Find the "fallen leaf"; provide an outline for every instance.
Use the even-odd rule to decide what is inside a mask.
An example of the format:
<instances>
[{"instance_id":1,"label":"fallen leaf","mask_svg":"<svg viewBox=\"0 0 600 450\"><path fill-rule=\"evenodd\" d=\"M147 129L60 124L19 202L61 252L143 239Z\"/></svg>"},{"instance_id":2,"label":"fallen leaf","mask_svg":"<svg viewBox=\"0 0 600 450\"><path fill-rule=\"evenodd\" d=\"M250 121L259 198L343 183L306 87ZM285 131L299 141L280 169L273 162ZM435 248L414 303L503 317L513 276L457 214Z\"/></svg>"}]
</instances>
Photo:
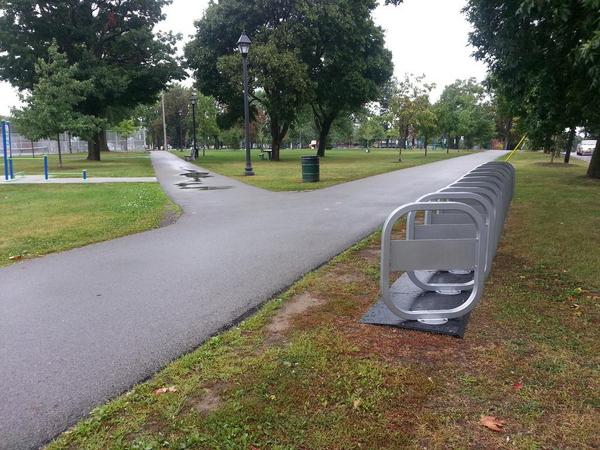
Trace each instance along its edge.
<instances>
[{"instance_id":1,"label":"fallen leaf","mask_svg":"<svg viewBox=\"0 0 600 450\"><path fill-rule=\"evenodd\" d=\"M172 387L165 387L157 389L153 392L155 393L153 394L160 395L167 393L172 393L177 392L177 388L174 386L170 386Z\"/></svg>"},{"instance_id":2,"label":"fallen leaf","mask_svg":"<svg viewBox=\"0 0 600 450\"><path fill-rule=\"evenodd\" d=\"M362 401L359 399L355 399L353 402L353 409L359 409L357 408L361 405Z\"/></svg>"},{"instance_id":3,"label":"fallen leaf","mask_svg":"<svg viewBox=\"0 0 600 450\"><path fill-rule=\"evenodd\" d=\"M522 380L520 380L520 381L514 384L513 386L516 391L520 391L524 386L524 384Z\"/></svg>"},{"instance_id":4,"label":"fallen leaf","mask_svg":"<svg viewBox=\"0 0 600 450\"><path fill-rule=\"evenodd\" d=\"M23 259L24 256L22 255L13 255L15 256L11 256L10 255L9 260L14 261L20 260Z\"/></svg>"},{"instance_id":5,"label":"fallen leaf","mask_svg":"<svg viewBox=\"0 0 600 450\"><path fill-rule=\"evenodd\" d=\"M479 423L483 426L493 431L498 432L502 432L505 421L497 419L496 417L490 416L482 416Z\"/></svg>"}]
</instances>

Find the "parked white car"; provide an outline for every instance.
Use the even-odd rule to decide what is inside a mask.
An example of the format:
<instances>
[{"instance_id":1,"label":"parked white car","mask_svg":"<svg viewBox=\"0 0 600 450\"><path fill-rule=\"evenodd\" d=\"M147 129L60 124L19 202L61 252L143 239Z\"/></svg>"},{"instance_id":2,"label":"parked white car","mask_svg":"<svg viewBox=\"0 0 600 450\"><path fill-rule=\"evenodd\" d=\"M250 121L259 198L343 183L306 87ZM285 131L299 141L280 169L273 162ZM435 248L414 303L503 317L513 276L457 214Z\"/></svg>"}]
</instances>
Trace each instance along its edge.
<instances>
[{"instance_id":1,"label":"parked white car","mask_svg":"<svg viewBox=\"0 0 600 450\"><path fill-rule=\"evenodd\" d=\"M596 140L584 140L578 145L577 150L577 155L586 156L591 156L593 153L595 149L597 142Z\"/></svg>"}]
</instances>

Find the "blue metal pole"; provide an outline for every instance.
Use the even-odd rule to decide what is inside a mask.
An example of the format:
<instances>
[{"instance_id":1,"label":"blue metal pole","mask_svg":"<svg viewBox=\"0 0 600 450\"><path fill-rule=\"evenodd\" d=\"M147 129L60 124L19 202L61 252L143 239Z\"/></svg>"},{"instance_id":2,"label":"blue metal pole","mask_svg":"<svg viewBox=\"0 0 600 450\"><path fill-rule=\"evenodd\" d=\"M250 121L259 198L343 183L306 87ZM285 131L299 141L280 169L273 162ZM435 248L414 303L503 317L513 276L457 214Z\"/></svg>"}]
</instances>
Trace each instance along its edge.
<instances>
[{"instance_id":1,"label":"blue metal pole","mask_svg":"<svg viewBox=\"0 0 600 450\"><path fill-rule=\"evenodd\" d=\"M8 165L7 146L6 125L6 124L5 120L1 122L2 132L2 136L3 154L4 168L4 172L5 180L8 181L9 179L9 169Z\"/></svg>"},{"instance_id":2,"label":"blue metal pole","mask_svg":"<svg viewBox=\"0 0 600 450\"><path fill-rule=\"evenodd\" d=\"M44 155L44 176L45 180L48 180L49 178L48 165L48 155Z\"/></svg>"},{"instance_id":3,"label":"blue metal pole","mask_svg":"<svg viewBox=\"0 0 600 450\"><path fill-rule=\"evenodd\" d=\"M9 121L6 122L8 128L8 132L9 150L9 155L11 159L13 157L12 146L12 127Z\"/></svg>"},{"instance_id":4,"label":"blue metal pole","mask_svg":"<svg viewBox=\"0 0 600 450\"><path fill-rule=\"evenodd\" d=\"M15 179L13 165L13 160L11 156L9 159L9 165L10 179L13 180Z\"/></svg>"},{"instance_id":5,"label":"blue metal pole","mask_svg":"<svg viewBox=\"0 0 600 450\"><path fill-rule=\"evenodd\" d=\"M87 170L83 170L82 174L84 182L86 179L87 181L88 176L87 178Z\"/></svg>"}]
</instances>

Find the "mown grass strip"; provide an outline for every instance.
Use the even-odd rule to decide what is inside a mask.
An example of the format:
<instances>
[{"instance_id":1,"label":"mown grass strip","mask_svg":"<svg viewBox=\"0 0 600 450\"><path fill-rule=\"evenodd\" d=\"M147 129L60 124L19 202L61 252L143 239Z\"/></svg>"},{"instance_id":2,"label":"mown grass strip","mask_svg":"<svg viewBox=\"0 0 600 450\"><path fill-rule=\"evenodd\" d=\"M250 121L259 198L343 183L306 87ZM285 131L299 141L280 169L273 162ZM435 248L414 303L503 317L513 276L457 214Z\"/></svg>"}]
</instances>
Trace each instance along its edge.
<instances>
[{"instance_id":1,"label":"mown grass strip","mask_svg":"<svg viewBox=\"0 0 600 450\"><path fill-rule=\"evenodd\" d=\"M57 155L49 155L49 170L53 177L74 177L74 173L80 176L84 169L88 171L88 177L148 177L155 176L148 152L130 152L126 153L102 152L102 162L88 161L85 153L63 154L63 168L59 167L59 160ZM35 158L14 156L13 161L14 172L24 175L44 175L43 156L37 154ZM0 171L3 171L3 161L0 157Z\"/></svg>"},{"instance_id":2,"label":"mown grass strip","mask_svg":"<svg viewBox=\"0 0 600 450\"><path fill-rule=\"evenodd\" d=\"M328 150L325 158L321 158L321 181L317 183L302 183L300 158L304 155L314 155L314 150L309 149L299 150L286 150L281 151L281 161L275 162L260 159L258 149L252 152L253 164L256 175L252 177L243 176L245 152L238 150L208 150L205 157L200 157L195 163L204 168L258 187L274 191L298 191L319 189L346 182L400 169L407 168L469 154L474 152L451 150L449 154L444 150L429 151L426 158L423 150L403 150L402 162L398 162L398 150L373 149L367 154L364 149L345 150L341 149ZM182 158L188 154L173 152Z\"/></svg>"}]
</instances>

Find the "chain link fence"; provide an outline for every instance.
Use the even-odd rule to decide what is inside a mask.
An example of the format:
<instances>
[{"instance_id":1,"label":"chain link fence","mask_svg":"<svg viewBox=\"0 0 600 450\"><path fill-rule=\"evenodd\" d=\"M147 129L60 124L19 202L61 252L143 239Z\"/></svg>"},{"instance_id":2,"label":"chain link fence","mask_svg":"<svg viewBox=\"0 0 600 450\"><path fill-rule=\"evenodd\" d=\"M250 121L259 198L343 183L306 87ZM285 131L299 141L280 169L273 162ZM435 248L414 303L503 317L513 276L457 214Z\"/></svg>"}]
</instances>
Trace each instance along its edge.
<instances>
[{"instance_id":1,"label":"chain link fence","mask_svg":"<svg viewBox=\"0 0 600 450\"><path fill-rule=\"evenodd\" d=\"M18 133L12 131L12 152L13 156L25 156L39 154L58 154L58 140L50 140L30 141ZM140 128L131 135L127 137L115 131L107 131L107 145L109 150L116 152L141 151L146 149L146 129ZM88 149L88 142L77 137L66 133L60 135L60 143L62 154L73 153L87 153Z\"/></svg>"}]
</instances>

